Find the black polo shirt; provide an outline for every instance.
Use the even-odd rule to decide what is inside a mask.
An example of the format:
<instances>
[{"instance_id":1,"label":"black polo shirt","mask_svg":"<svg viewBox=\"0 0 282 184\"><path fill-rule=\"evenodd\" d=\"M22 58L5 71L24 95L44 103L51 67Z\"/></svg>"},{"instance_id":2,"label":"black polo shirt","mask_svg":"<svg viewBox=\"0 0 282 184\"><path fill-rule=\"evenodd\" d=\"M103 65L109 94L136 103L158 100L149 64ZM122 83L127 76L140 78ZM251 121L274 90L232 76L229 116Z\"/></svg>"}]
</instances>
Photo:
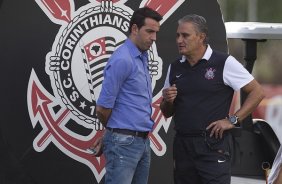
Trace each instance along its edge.
<instances>
[{"instance_id":1,"label":"black polo shirt","mask_svg":"<svg viewBox=\"0 0 282 184\"><path fill-rule=\"evenodd\" d=\"M169 79L170 85L176 84L177 90L177 96L174 102L175 110L174 118L176 131L184 133L192 133L196 131L200 131L205 130L208 125L216 120L223 119L228 116L228 114L233 96L234 90L229 86L224 84L223 77L223 69L228 55L217 51L213 51L211 56L208 60L202 59L196 65L192 66L186 61L182 63L178 60L171 64L170 68Z\"/></svg>"}]
</instances>

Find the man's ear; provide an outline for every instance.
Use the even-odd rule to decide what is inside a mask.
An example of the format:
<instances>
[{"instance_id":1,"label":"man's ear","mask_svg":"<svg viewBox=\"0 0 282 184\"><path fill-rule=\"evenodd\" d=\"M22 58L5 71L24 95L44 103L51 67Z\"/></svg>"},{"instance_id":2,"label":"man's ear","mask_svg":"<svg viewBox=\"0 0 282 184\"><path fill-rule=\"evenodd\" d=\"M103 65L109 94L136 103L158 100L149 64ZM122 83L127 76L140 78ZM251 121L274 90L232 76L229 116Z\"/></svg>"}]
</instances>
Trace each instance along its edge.
<instances>
[{"instance_id":1,"label":"man's ear","mask_svg":"<svg viewBox=\"0 0 282 184\"><path fill-rule=\"evenodd\" d=\"M200 33L200 37L202 41L204 41L206 37L206 34L204 33Z\"/></svg>"},{"instance_id":2,"label":"man's ear","mask_svg":"<svg viewBox=\"0 0 282 184\"><path fill-rule=\"evenodd\" d=\"M131 28L131 32L134 34L137 34L139 30L138 26L135 24L133 24Z\"/></svg>"}]
</instances>

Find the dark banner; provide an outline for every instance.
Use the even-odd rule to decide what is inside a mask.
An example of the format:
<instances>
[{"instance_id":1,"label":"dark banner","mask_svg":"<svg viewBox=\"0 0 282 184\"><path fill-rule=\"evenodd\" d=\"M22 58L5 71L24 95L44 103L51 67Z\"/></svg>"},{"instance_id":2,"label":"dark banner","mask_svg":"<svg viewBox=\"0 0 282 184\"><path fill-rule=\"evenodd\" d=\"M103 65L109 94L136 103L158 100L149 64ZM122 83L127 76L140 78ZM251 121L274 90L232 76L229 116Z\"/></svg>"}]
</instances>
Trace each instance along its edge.
<instances>
[{"instance_id":1,"label":"dark banner","mask_svg":"<svg viewBox=\"0 0 282 184\"><path fill-rule=\"evenodd\" d=\"M103 183L105 160L104 156L95 158L86 150L102 133L103 128L99 123L95 114L96 102L99 95L103 78L103 69L112 52L126 39L129 25L129 21L134 10L139 7L148 6L158 11L164 18L161 24L161 29L158 35L158 39L149 50L150 62L150 72L152 77L153 97L153 112L152 117L155 122L154 128L150 135L152 154L152 162L149 183L158 183L169 184L173 183L172 173L173 167L172 155L173 123L170 119L165 119L159 108L161 93L168 66L178 55L175 40L177 24L177 20L187 14L198 14L203 16L208 20L211 47L226 52L226 34L219 5L216 0L113 0L34 0L28 1L2 0L0 4L0 30L1 94L2 100L0 134L0 184L4 183L73 184L80 183L84 184Z\"/></svg>"}]
</instances>

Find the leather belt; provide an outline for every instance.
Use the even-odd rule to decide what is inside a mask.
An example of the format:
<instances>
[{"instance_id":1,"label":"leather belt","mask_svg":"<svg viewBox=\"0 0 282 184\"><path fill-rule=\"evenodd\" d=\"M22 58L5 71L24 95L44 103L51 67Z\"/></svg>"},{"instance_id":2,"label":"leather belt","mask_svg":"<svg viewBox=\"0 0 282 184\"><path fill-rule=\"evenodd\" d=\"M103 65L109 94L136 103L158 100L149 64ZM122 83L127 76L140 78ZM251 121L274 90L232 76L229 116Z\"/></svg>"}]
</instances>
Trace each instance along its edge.
<instances>
[{"instance_id":1,"label":"leather belt","mask_svg":"<svg viewBox=\"0 0 282 184\"><path fill-rule=\"evenodd\" d=\"M114 128L106 127L106 129L112 132L114 132L126 135L130 135L140 137L144 139L146 139L148 136L149 132L133 131L134 130L124 129Z\"/></svg>"}]
</instances>

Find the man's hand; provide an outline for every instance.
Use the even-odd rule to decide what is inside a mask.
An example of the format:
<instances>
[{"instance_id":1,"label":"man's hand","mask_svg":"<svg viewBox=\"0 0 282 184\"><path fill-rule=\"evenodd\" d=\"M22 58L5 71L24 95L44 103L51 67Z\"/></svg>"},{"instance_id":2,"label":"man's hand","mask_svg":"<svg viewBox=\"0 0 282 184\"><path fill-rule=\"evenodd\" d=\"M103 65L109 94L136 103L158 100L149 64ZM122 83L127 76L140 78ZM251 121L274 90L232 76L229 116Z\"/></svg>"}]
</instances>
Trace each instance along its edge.
<instances>
[{"instance_id":1,"label":"man's hand","mask_svg":"<svg viewBox=\"0 0 282 184\"><path fill-rule=\"evenodd\" d=\"M163 99L160 105L160 108L164 116L167 118L171 117L174 113L174 105L173 103L177 95L177 89L175 84L173 84L173 85L169 87L162 90L162 95Z\"/></svg>"},{"instance_id":2,"label":"man's hand","mask_svg":"<svg viewBox=\"0 0 282 184\"><path fill-rule=\"evenodd\" d=\"M173 84L173 85L167 88L163 89L162 94L163 97L165 101L171 104L173 104L174 101L177 95L177 89L175 84Z\"/></svg>"},{"instance_id":3,"label":"man's hand","mask_svg":"<svg viewBox=\"0 0 282 184\"><path fill-rule=\"evenodd\" d=\"M206 128L206 130L210 130L211 128L210 137L212 137L214 135L216 139L218 138L222 138L223 136L224 131L229 130L235 127L235 125L231 124L228 119L221 119L223 120L219 120L212 123Z\"/></svg>"},{"instance_id":4,"label":"man's hand","mask_svg":"<svg viewBox=\"0 0 282 184\"><path fill-rule=\"evenodd\" d=\"M103 154L103 145L102 138L104 137L101 137L97 138L93 144L90 149L94 149L95 151L94 156L99 157Z\"/></svg>"}]
</instances>

